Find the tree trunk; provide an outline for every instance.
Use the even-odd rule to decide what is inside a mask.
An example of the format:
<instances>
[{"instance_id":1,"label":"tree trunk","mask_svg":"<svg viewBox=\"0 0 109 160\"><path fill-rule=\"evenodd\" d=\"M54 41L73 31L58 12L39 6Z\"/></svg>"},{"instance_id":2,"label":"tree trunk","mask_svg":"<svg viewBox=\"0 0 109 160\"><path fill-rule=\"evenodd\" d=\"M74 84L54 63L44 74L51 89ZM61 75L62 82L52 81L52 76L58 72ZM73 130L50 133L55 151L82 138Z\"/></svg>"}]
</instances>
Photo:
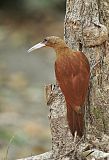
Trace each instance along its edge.
<instances>
[{"instance_id":1,"label":"tree trunk","mask_svg":"<svg viewBox=\"0 0 109 160\"><path fill-rule=\"evenodd\" d=\"M85 53L88 58L90 62L91 69L90 84L88 98L88 105L86 109L86 121L88 133L94 134L100 137L101 133L105 133L109 135L109 83L108 79L109 75L109 66L108 41L109 19L108 21L109 13L109 2L104 1L100 0L67 0L66 14L65 21L65 39L67 44L71 47L76 50L81 50Z\"/></svg>"},{"instance_id":2,"label":"tree trunk","mask_svg":"<svg viewBox=\"0 0 109 160\"><path fill-rule=\"evenodd\" d=\"M109 19L108 21L109 13L109 2L106 0L67 0L66 5L65 27L64 34L66 43L72 48L76 50L80 50L84 52L88 58L90 62L91 70L90 82L89 91L87 98L85 119L86 123L86 138L84 142L83 139L78 139L76 136L73 138L68 127L66 117L66 110L64 97L60 90L59 86L48 85L46 88L46 94L47 104L49 108L50 113L49 114L50 125L52 137L52 151L45 153L41 155L30 157L21 160L68 160L72 159L77 160L87 159L90 160L93 158L98 159L102 159L108 157L109 159L109 153L101 152L104 151L109 152L109 91L109 85L108 81L109 77L109 55L108 50L109 46L108 41ZM102 150L103 151L99 151L98 149ZM92 149L94 148L99 148L97 149Z\"/></svg>"}]
</instances>

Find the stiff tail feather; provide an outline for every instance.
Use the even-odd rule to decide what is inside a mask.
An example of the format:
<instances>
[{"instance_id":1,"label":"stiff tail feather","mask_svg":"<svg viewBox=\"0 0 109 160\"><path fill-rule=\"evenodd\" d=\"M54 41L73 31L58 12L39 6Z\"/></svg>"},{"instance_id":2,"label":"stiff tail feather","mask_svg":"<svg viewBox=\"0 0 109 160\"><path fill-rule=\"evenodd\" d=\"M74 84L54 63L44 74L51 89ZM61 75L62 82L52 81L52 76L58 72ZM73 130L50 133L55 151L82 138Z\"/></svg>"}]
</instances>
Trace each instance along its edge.
<instances>
[{"instance_id":1,"label":"stiff tail feather","mask_svg":"<svg viewBox=\"0 0 109 160\"><path fill-rule=\"evenodd\" d=\"M74 135L77 130L77 134L80 138L81 137L83 136L84 126L84 118L83 113L77 113L77 112L73 110L71 106L67 106L67 118L69 127L73 136L74 136Z\"/></svg>"}]
</instances>

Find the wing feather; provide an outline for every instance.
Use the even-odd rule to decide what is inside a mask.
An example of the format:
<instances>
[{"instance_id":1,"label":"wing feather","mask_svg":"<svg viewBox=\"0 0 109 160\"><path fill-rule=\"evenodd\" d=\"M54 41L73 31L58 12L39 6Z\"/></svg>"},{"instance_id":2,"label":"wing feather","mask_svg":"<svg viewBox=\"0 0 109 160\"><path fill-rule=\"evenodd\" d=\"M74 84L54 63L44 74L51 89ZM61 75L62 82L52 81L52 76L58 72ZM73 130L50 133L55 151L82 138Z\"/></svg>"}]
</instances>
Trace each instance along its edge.
<instances>
[{"instance_id":1,"label":"wing feather","mask_svg":"<svg viewBox=\"0 0 109 160\"><path fill-rule=\"evenodd\" d=\"M89 65L86 61L86 60L84 61L83 55L81 56L80 54L80 59L77 58L79 57L68 56L64 56L60 58L60 59L56 61L55 66L55 72L57 80L62 91L65 97L66 102L71 106L82 106L84 103L88 87L89 77L90 76Z\"/></svg>"}]
</instances>

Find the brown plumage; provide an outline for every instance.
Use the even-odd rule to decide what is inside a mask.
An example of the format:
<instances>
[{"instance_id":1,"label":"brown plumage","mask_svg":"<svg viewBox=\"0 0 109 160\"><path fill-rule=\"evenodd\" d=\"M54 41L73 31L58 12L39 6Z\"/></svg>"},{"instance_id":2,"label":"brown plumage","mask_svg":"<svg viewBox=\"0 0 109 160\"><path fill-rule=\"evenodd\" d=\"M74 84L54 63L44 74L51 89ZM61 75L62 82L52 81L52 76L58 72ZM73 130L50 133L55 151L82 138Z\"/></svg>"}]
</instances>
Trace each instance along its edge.
<instances>
[{"instance_id":1,"label":"brown plumage","mask_svg":"<svg viewBox=\"0 0 109 160\"><path fill-rule=\"evenodd\" d=\"M75 131L77 131L77 133L80 137L83 135L84 123L84 119L83 121L84 115L84 104L87 92L89 82L90 72L90 68L88 60L85 55L81 52L77 51L74 51L68 47L64 41L58 37L52 36L51 37L47 37L44 41L34 46L27 51L30 52L33 50L46 46L53 47L56 52L55 70L56 78L56 79L65 97L67 109L67 116L69 127L71 131L71 132L74 136Z\"/></svg>"}]
</instances>

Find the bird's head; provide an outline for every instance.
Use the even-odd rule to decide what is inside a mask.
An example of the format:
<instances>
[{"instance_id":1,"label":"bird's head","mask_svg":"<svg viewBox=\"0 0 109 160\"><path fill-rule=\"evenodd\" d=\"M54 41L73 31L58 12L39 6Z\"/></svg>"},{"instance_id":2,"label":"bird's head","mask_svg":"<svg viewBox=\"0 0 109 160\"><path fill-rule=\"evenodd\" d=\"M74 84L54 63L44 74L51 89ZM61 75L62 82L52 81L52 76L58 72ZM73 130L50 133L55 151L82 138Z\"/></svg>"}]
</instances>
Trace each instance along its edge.
<instances>
[{"instance_id":1,"label":"bird's head","mask_svg":"<svg viewBox=\"0 0 109 160\"><path fill-rule=\"evenodd\" d=\"M65 42L60 38L55 36L49 36L51 37L46 37L43 41L35 45L27 51L30 52L37 49L48 46L49 47L55 48L53 49L59 48L63 46L66 46Z\"/></svg>"}]
</instances>

